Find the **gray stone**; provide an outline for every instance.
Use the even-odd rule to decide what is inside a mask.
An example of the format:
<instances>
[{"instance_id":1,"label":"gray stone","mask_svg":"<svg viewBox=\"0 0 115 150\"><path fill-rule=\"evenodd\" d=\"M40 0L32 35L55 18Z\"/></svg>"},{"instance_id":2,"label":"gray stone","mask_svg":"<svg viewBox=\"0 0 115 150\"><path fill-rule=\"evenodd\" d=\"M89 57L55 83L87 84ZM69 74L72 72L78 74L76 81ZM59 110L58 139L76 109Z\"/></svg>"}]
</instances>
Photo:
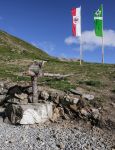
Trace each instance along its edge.
<instances>
[{"instance_id":1,"label":"gray stone","mask_svg":"<svg viewBox=\"0 0 115 150\"><path fill-rule=\"evenodd\" d=\"M23 111L21 106L19 105L14 104L9 104L6 108L5 110L5 114L8 119L12 124L16 124L19 123L23 115Z\"/></svg>"},{"instance_id":2,"label":"gray stone","mask_svg":"<svg viewBox=\"0 0 115 150\"><path fill-rule=\"evenodd\" d=\"M44 103L46 104L41 103L37 103L37 104L20 105L12 104L8 105L5 111L6 117L8 117L9 121L13 124L28 124L43 123L49 119L52 118L53 112L53 104L51 103Z\"/></svg>"},{"instance_id":3,"label":"gray stone","mask_svg":"<svg viewBox=\"0 0 115 150\"><path fill-rule=\"evenodd\" d=\"M83 94L82 97L88 100L93 100L94 99L94 95L88 94Z\"/></svg>"},{"instance_id":4,"label":"gray stone","mask_svg":"<svg viewBox=\"0 0 115 150\"><path fill-rule=\"evenodd\" d=\"M0 88L0 93L1 95L5 95L8 91L8 90L4 88Z\"/></svg>"},{"instance_id":5,"label":"gray stone","mask_svg":"<svg viewBox=\"0 0 115 150\"><path fill-rule=\"evenodd\" d=\"M8 98L7 102L11 104L20 104L20 99L16 98Z\"/></svg>"},{"instance_id":6,"label":"gray stone","mask_svg":"<svg viewBox=\"0 0 115 150\"><path fill-rule=\"evenodd\" d=\"M115 109L115 103L113 102L111 103L112 107L114 107Z\"/></svg>"},{"instance_id":7,"label":"gray stone","mask_svg":"<svg viewBox=\"0 0 115 150\"><path fill-rule=\"evenodd\" d=\"M49 97L49 95L47 91L42 91L40 95L40 96L43 100L47 100Z\"/></svg>"},{"instance_id":8,"label":"gray stone","mask_svg":"<svg viewBox=\"0 0 115 150\"><path fill-rule=\"evenodd\" d=\"M25 105L21 106L23 110L23 116L21 120L20 119L20 124L32 124L39 123L43 123L49 119L52 118L53 113L53 109L52 105L53 107L52 103L48 103L42 104L43 103L38 103L34 105Z\"/></svg>"},{"instance_id":9,"label":"gray stone","mask_svg":"<svg viewBox=\"0 0 115 150\"><path fill-rule=\"evenodd\" d=\"M83 116L87 117L89 114L89 112L84 108L83 107L80 111Z\"/></svg>"},{"instance_id":10,"label":"gray stone","mask_svg":"<svg viewBox=\"0 0 115 150\"><path fill-rule=\"evenodd\" d=\"M73 104L77 104L79 100L79 98L73 98Z\"/></svg>"},{"instance_id":11,"label":"gray stone","mask_svg":"<svg viewBox=\"0 0 115 150\"><path fill-rule=\"evenodd\" d=\"M76 95L80 95L81 97L82 93L82 92L78 90L70 89L70 92Z\"/></svg>"},{"instance_id":12,"label":"gray stone","mask_svg":"<svg viewBox=\"0 0 115 150\"><path fill-rule=\"evenodd\" d=\"M3 105L4 101L5 101L6 95L0 95L0 105Z\"/></svg>"},{"instance_id":13,"label":"gray stone","mask_svg":"<svg viewBox=\"0 0 115 150\"><path fill-rule=\"evenodd\" d=\"M15 95L19 100L21 105L22 104L27 104L28 102L28 95L23 93L21 94L15 94Z\"/></svg>"},{"instance_id":14,"label":"gray stone","mask_svg":"<svg viewBox=\"0 0 115 150\"><path fill-rule=\"evenodd\" d=\"M28 94L32 94L32 87L28 87L26 90Z\"/></svg>"},{"instance_id":15,"label":"gray stone","mask_svg":"<svg viewBox=\"0 0 115 150\"><path fill-rule=\"evenodd\" d=\"M4 88L2 87L4 87L4 82L2 81L0 81L0 87Z\"/></svg>"},{"instance_id":16,"label":"gray stone","mask_svg":"<svg viewBox=\"0 0 115 150\"><path fill-rule=\"evenodd\" d=\"M99 119L100 118L100 114L98 109L94 108L91 108L92 113L91 111L93 117L95 118L93 119Z\"/></svg>"},{"instance_id":17,"label":"gray stone","mask_svg":"<svg viewBox=\"0 0 115 150\"><path fill-rule=\"evenodd\" d=\"M61 101L62 103L66 105L77 104L79 100L79 98L74 96L68 95L67 95L63 98L65 99Z\"/></svg>"},{"instance_id":18,"label":"gray stone","mask_svg":"<svg viewBox=\"0 0 115 150\"><path fill-rule=\"evenodd\" d=\"M75 111L73 112L78 112L78 110L77 105L73 104L75 105L71 105L69 106L70 110Z\"/></svg>"},{"instance_id":19,"label":"gray stone","mask_svg":"<svg viewBox=\"0 0 115 150\"><path fill-rule=\"evenodd\" d=\"M57 104L59 104L60 98L63 92L61 92L57 90L53 90L49 92L49 96L50 94L49 98L50 100Z\"/></svg>"}]
</instances>

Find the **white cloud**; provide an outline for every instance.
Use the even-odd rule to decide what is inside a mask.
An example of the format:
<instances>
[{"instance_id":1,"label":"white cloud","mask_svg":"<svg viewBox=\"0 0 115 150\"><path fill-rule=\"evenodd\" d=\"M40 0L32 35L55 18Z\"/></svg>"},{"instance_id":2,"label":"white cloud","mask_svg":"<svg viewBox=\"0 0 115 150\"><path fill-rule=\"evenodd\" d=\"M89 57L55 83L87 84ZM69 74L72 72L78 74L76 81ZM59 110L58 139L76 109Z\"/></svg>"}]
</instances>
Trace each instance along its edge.
<instances>
[{"instance_id":1,"label":"white cloud","mask_svg":"<svg viewBox=\"0 0 115 150\"><path fill-rule=\"evenodd\" d=\"M34 41L32 42L31 43L31 44L39 48L44 50L49 53L53 52L55 49L55 45L53 43L46 41L42 42L38 42Z\"/></svg>"},{"instance_id":2,"label":"white cloud","mask_svg":"<svg viewBox=\"0 0 115 150\"><path fill-rule=\"evenodd\" d=\"M102 39L100 37L96 37L94 31L84 31L82 34L82 40L83 50L93 50L102 45ZM104 46L107 47L105 46L110 47L115 47L115 31L113 30L104 30ZM70 36L71 37L67 37L65 40L65 43L68 45L77 44L78 46L79 42L79 38L77 38Z\"/></svg>"}]
</instances>

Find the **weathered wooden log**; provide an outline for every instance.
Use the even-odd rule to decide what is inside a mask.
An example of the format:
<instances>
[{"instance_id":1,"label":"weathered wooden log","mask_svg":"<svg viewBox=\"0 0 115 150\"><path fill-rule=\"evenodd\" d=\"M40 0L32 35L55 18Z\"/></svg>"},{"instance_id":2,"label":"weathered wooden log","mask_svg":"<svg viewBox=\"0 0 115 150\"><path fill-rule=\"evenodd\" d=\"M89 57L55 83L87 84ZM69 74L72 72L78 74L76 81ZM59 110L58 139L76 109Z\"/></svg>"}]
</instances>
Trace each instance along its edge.
<instances>
[{"instance_id":1,"label":"weathered wooden log","mask_svg":"<svg viewBox=\"0 0 115 150\"><path fill-rule=\"evenodd\" d=\"M62 79L73 75L74 74L66 74L64 75L58 74L46 73L42 74L46 77L53 77L58 79Z\"/></svg>"}]
</instances>

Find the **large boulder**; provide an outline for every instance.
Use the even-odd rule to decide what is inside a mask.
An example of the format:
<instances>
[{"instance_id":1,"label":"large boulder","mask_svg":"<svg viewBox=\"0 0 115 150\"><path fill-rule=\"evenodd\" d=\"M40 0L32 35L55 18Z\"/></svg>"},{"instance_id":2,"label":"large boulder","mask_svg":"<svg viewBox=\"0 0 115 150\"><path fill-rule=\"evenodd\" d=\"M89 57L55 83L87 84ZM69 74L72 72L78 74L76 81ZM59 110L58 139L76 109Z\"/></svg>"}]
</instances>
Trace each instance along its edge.
<instances>
[{"instance_id":1,"label":"large boulder","mask_svg":"<svg viewBox=\"0 0 115 150\"><path fill-rule=\"evenodd\" d=\"M53 105L54 104L46 102L48 103L40 103L32 104L24 105L20 105L12 104L8 105L5 111L6 117L8 117L9 121L13 124L28 124L43 123L49 119L52 118L53 114Z\"/></svg>"}]
</instances>

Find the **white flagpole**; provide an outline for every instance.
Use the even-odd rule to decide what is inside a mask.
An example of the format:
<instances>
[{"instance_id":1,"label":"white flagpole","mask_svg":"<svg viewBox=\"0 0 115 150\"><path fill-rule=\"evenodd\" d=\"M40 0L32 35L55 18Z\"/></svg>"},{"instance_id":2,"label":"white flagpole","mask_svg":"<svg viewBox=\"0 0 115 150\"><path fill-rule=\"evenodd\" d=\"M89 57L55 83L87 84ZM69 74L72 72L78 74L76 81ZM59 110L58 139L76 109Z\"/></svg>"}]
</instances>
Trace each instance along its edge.
<instances>
[{"instance_id":1,"label":"white flagpole","mask_svg":"<svg viewBox=\"0 0 115 150\"><path fill-rule=\"evenodd\" d=\"M102 35L102 63L104 63L104 37Z\"/></svg>"},{"instance_id":2,"label":"white flagpole","mask_svg":"<svg viewBox=\"0 0 115 150\"><path fill-rule=\"evenodd\" d=\"M103 4L102 6L102 34L103 32L102 37L102 63L104 63L104 38L103 25L103 19L104 21L103 16Z\"/></svg>"},{"instance_id":3,"label":"white flagpole","mask_svg":"<svg viewBox=\"0 0 115 150\"><path fill-rule=\"evenodd\" d=\"M80 36L80 65L82 65L82 36Z\"/></svg>"},{"instance_id":4,"label":"white flagpole","mask_svg":"<svg viewBox=\"0 0 115 150\"><path fill-rule=\"evenodd\" d=\"M80 65L82 65L82 29L81 27L81 31L80 42ZM82 28L81 23L81 5L80 8L80 25Z\"/></svg>"}]
</instances>

